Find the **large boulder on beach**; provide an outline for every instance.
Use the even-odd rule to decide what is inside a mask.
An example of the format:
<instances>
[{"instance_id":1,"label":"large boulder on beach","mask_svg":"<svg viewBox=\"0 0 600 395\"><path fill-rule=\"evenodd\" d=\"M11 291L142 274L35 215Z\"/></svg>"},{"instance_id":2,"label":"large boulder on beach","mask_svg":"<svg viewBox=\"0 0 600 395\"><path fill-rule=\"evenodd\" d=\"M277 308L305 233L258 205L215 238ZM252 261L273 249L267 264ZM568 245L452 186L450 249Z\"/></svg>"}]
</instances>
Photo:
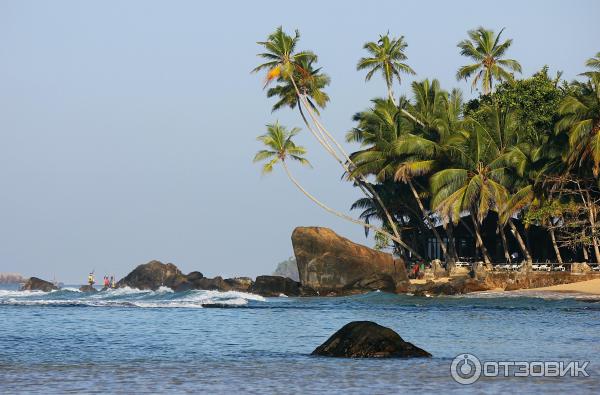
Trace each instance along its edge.
<instances>
[{"instance_id":1,"label":"large boulder on beach","mask_svg":"<svg viewBox=\"0 0 600 395\"><path fill-rule=\"evenodd\" d=\"M163 286L175 289L181 284L187 281L186 277L174 264L170 263L166 264L155 260L148 263L137 266L135 269L117 283L118 287L122 287L126 286L143 290L155 290Z\"/></svg>"},{"instance_id":2,"label":"large boulder on beach","mask_svg":"<svg viewBox=\"0 0 600 395\"><path fill-rule=\"evenodd\" d=\"M482 281L471 278L461 277L463 278L455 278L445 282L439 282L429 281L424 284L413 285L411 291L416 296L428 296L451 295L459 295L474 292L485 291L491 289L489 285Z\"/></svg>"},{"instance_id":3,"label":"large boulder on beach","mask_svg":"<svg viewBox=\"0 0 600 395\"><path fill-rule=\"evenodd\" d=\"M292 242L298 268L300 281L303 288L310 289L321 294L344 294L376 290L378 286L382 286L385 290L403 292L409 283L404 262L400 259L395 259L392 255L375 250L353 242L338 235L328 228L316 227L298 227L293 231ZM389 283L388 278L392 280L393 286Z\"/></svg>"},{"instance_id":4,"label":"large boulder on beach","mask_svg":"<svg viewBox=\"0 0 600 395\"><path fill-rule=\"evenodd\" d=\"M272 296L274 297L282 295L291 296L296 296L300 295L300 283L286 277L268 275L258 276L248 291L264 296Z\"/></svg>"},{"instance_id":5,"label":"large boulder on beach","mask_svg":"<svg viewBox=\"0 0 600 395\"><path fill-rule=\"evenodd\" d=\"M396 332L391 329L370 321L355 321L347 324L335 333L324 343L315 349L311 354L315 355L337 357L362 358L398 358L421 357L431 357L430 353L410 343L403 340Z\"/></svg>"},{"instance_id":6,"label":"large boulder on beach","mask_svg":"<svg viewBox=\"0 0 600 395\"><path fill-rule=\"evenodd\" d=\"M57 290L59 288L52 283L41 279L36 277L30 277L21 288L21 290L36 291L40 291L49 292L53 290Z\"/></svg>"}]
</instances>

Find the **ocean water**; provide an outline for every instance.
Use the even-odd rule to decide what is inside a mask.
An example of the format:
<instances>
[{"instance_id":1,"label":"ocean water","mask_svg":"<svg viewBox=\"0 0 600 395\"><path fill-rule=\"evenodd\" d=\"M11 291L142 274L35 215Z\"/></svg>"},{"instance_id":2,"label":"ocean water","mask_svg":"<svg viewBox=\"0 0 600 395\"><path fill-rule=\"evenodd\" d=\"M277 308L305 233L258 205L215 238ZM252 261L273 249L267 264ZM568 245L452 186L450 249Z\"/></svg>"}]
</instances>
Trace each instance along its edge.
<instances>
[{"instance_id":1,"label":"ocean water","mask_svg":"<svg viewBox=\"0 0 600 395\"><path fill-rule=\"evenodd\" d=\"M177 293L164 289L153 292L125 288L91 295L68 289L52 292L20 292L14 289L0 290L0 393L225 393L283 394L294 393L362 394L417 393L600 393L600 302L577 295L551 294L473 294L468 296L427 298L376 292L364 295L334 298L268 298L237 292L192 291ZM369 320L394 329L405 339L433 354L431 359L342 359L310 356L312 350L345 324L355 320ZM590 361L587 370L590 377L483 377L473 385L460 385L451 379L450 366L454 356L469 352L482 360L531 361ZM231 308L207 308L201 306L213 303Z\"/></svg>"}]
</instances>

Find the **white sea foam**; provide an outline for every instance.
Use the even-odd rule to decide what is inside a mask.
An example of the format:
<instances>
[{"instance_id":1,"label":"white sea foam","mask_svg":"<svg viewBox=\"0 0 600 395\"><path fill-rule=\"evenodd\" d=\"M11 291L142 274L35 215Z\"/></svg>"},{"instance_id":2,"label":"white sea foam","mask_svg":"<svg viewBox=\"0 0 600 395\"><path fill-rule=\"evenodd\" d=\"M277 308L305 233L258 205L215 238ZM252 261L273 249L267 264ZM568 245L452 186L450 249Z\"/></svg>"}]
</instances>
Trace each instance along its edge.
<instances>
[{"instance_id":1,"label":"white sea foam","mask_svg":"<svg viewBox=\"0 0 600 395\"><path fill-rule=\"evenodd\" d=\"M0 304L23 305L45 305L68 306L77 305L97 307L131 307L154 308L199 308L206 304L216 304L237 306L246 305L249 301L266 302L265 298L258 295L235 291L224 292L208 290L194 290L178 293L166 287L162 287L155 291L124 287L93 293L80 292L72 288L67 288L53 292L29 291L16 291L0 290Z\"/></svg>"},{"instance_id":2,"label":"white sea foam","mask_svg":"<svg viewBox=\"0 0 600 395\"><path fill-rule=\"evenodd\" d=\"M78 288L70 287L65 287L60 289L62 291L78 292L81 292Z\"/></svg>"}]
</instances>

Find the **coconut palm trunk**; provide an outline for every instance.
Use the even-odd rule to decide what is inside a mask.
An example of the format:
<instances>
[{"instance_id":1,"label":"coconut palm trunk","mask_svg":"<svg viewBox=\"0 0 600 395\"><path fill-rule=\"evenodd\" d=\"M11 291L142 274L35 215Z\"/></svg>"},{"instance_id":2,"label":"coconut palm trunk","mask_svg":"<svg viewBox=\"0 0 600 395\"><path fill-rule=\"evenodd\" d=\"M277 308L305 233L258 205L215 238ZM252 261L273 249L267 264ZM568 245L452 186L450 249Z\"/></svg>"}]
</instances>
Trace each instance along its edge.
<instances>
[{"instance_id":1,"label":"coconut palm trunk","mask_svg":"<svg viewBox=\"0 0 600 395\"><path fill-rule=\"evenodd\" d=\"M532 258L522 237L516 226L512 220L513 219L508 219L508 223L515 237L516 238L520 248L526 259L527 263L532 263Z\"/></svg>"},{"instance_id":2,"label":"coconut palm trunk","mask_svg":"<svg viewBox=\"0 0 600 395\"><path fill-rule=\"evenodd\" d=\"M303 117L306 125L322 146L337 160L347 173L351 177L356 180L360 188L367 197L375 199L383 211L394 235L393 239L420 259L422 259L418 253L402 240L396 224L384 203L378 194L369 184L362 174L354 176L347 163L355 167L349 156L341 146L325 128L321 125L306 99L301 93L298 88L294 78L290 75L290 79L293 85L299 100L298 106L303 105L320 132L316 133L307 121L305 117ZM345 161L341 159L326 140L328 139L334 143L339 151L344 157Z\"/></svg>"},{"instance_id":3,"label":"coconut palm trunk","mask_svg":"<svg viewBox=\"0 0 600 395\"><path fill-rule=\"evenodd\" d=\"M320 201L306 190L292 175L285 161L282 161L282 164L288 177L292 182L302 193L319 206L330 213L356 224L360 225L382 234L397 242L409 251L416 257L423 260L422 256L400 239L393 235L373 225L356 219L350 216L331 208Z\"/></svg>"},{"instance_id":4,"label":"coconut palm trunk","mask_svg":"<svg viewBox=\"0 0 600 395\"><path fill-rule=\"evenodd\" d=\"M407 182L424 218L441 247L444 257L444 259L449 259L447 247L436 228L435 225L426 211L423 204L410 177Z\"/></svg>"},{"instance_id":5,"label":"coconut palm trunk","mask_svg":"<svg viewBox=\"0 0 600 395\"><path fill-rule=\"evenodd\" d=\"M506 261L507 262L511 263L511 259L506 239L506 235L505 235L503 227L498 222L498 232L501 238L504 254Z\"/></svg>"},{"instance_id":6,"label":"coconut palm trunk","mask_svg":"<svg viewBox=\"0 0 600 395\"><path fill-rule=\"evenodd\" d=\"M588 190L584 190L579 186L580 193L585 207L586 207L588 214L588 220L590 224L590 230L594 252L596 262L600 263L600 250L597 236L595 226L596 222L595 207Z\"/></svg>"},{"instance_id":7,"label":"coconut palm trunk","mask_svg":"<svg viewBox=\"0 0 600 395\"><path fill-rule=\"evenodd\" d=\"M558 263L562 264L563 262L562 258L557 242L554 228L552 226L549 230L551 240L556 257ZM550 224L551 226L552 224L552 220L549 220Z\"/></svg>"},{"instance_id":8,"label":"coconut palm trunk","mask_svg":"<svg viewBox=\"0 0 600 395\"><path fill-rule=\"evenodd\" d=\"M598 239L596 233L596 216L595 209L594 205L589 196L589 192L587 192L587 196L589 204L589 219L591 227L592 240L596 262L600 263L600 251Z\"/></svg>"},{"instance_id":9,"label":"coconut palm trunk","mask_svg":"<svg viewBox=\"0 0 600 395\"><path fill-rule=\"evenodd\" d=\"M491 262L487 248L486 248L482 238L481 233L480 225L476 217L472 211L471 213L472 221L473 221L476 240L476 247L479 248L482 254L484 261L486 264L490 264Z\"/></svg>"},{"instance_id":10,"label":"coconut palm trunk","mask_svg":"<svg viewBox=\"0 0 600 395\"><path fill-rule=\"evenodd\" d=\"M455 263L458 259L458 255L456 247L456 241L454 237L454 225L451 221L447 224L446 233L448 237L448 251L450 259L450 263Z\"/></svg>"}]
</instances>

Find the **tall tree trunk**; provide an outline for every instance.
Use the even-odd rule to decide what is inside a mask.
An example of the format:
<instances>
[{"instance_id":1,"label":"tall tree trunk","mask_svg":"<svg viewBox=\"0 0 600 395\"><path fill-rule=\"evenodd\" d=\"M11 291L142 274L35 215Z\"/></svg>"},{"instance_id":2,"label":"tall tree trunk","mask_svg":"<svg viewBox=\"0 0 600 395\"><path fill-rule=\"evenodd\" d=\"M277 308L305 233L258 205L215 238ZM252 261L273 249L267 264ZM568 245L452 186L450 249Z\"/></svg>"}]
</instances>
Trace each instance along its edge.
<instances>
[{"instance_id":1,"label":"tall tree trunk","mask_svg":"<svg viewBox=\"0 0 600 395\"><path fill-rule=\"evenodd\" d=\"M522 237L520 233L514 224L512 220L512 219L509 218L508 222L521 249L526 259L527 263L532 263L532 258Z\"/></svg>"},{"instance_id":2,"label":"tall tree trunk","mask_svg":"<svg viewBox=\"0 0 600 395\"><path fill-rule=\"evenodd\" d=\"M456 248L456 241L454 237L454 224L450 220L447 225L446 231L448 238L448 252L450 259L452 263L456 262L458 260L458 256Z\"/></svg>"},{"instance_id":3,"label":"tall tree trunk","mask_svg":"<svg viewBox=\"0 0 600 395\"><path fill-rule=\"evenodd\" d=\"M509 252L505 234L504 231L504 227L499 224L501 223L498 223L498 232L501 238L503 248L504 252L504 256L506 260L506 262L511 263L511 261L510 252Z\"/></svg>"},{"instance_id":4,"label":"tall tree trunk","mask_svg":"<svg viewBox=\"0 0 600 395\"><path fill-rule=\"evenodd\" d=\"M585 262L588 263L589 261L589 257L587 249L587 246L584 244L582 244L583 257ZM583 231L582 230L582 235L584 239L585 237L585 235Z\"/></svg>"},{"instance_id":5,"label":"tall tree trunk","mask_svg":"<svg viewBox=\"0 0 600 395\"><path fill-rule=\"evenodd\" d=\"M555 231L553 227L551 227L549 230L553 247L557 261L560 265L561 264L563 263L561 255L556 239ZM549 219L550 225L552 226L552 221L553 220Z\"/></svg>"},{"instance_id":6,"label":"tall tree trunk","mask_svg":"<svg viewBox=\"0 0 600 395\"><path fill-rule=\"evenodd\" d=\"M439 242L441 248L444 256L444 259L448 259L448 253L446 245L440 235L435 226L433 222L426 211L422 202L414 185L410 179L408 179L407 182L411 190L413 195L417 202L422 214L438 242Z\"/></svg>"},{"instance_id":7,"label":"tall tree trunk","mask_svg":"<svg viewBox=\"0 0 600 395\"><path fill-rule=\"evenodd\" d=\"M486 264L490 264L491 262L488 251L484 244L481 234L480 227L476 217L473 213L471 213L472 221L473 221L477 248L479 248L482 254L484 261Z\"/></svg>"},{"instance_id":8,"label":"tall tree trunk","mask_svg":"<svg viewBox=\"0 0 600 395\"><path fill-rule=\"evenodd\" d=\"M362 174L354 175L350 169L349 165L356 167L348 155L343 148L323 126L321 125L306 99L300 92L292 75L290 79L293 85L299 100L298 106L303 105L308 112L310 117L317 127L318 133L316 133L304 117L303 118L307 127L313 135L321 144L338 162L350 177L356 181L360 188L367 197L375 199L383 211L394 235L393 239L409 251L413 251L415 255L421 257L411 247L402 240L394 220L379 195ZM341 159L330 144L326 140L328 139L334 143L340 153L344 156L345 161Z\"/></svg>"},{"instance_id":9,"label":"tall tree trunk","mask_svg":"<svg viewBox=\"0 0 600 395\"><path fill-rule=\"evenodd\" d=\"M588 202L588 209L592 240L596 262L600 263L600 249L596 232L596 226L595 228L596 220L596 215L594 203L592 201L588 190L586 190L586 195Z\"/></svg>"},{"instance_id":10,"label":"tall tree trunk","mask_svg":"<svg viewBox=\"0 0 600 395\"><path fill-rule=\"evenodd\" d=\"M292 182L302 193L319 206L330 213L354 223L370 229L374 231L382 234L399 243L419 259L423 259L421 255L397 237L373 225L356 219L348 215L331 208L318 200L306 190L299 183L291 174L285 161L282 161L283 166L288 177Z\"/></svg>"}]
</instances>

